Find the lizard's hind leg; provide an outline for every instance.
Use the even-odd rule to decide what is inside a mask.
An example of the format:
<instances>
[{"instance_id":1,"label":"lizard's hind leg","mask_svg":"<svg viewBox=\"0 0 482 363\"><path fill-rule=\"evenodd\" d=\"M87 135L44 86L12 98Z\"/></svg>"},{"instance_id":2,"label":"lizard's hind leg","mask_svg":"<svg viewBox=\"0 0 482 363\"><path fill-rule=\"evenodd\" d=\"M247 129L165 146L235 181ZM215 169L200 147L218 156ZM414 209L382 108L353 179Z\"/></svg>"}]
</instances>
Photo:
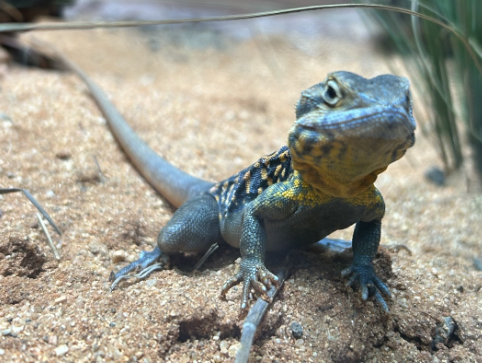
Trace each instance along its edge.
<instances>
[{"instance_id":1,"label":"lizard's hind leg","mask_svg":"<svg viewBox=\"0 0 482 363\"><path fill-rule=\"evenodd\" d=\"M112 272L109 278L113 283L111 286L111 292L119 281L132 276L127 274L136 269L141 269L141 273L135 276L140 277L146 277L154 270L163 268L169 261L169 255L176 253L183 253L190 252L201 253L207 251L212 244L222 240L219 222L218 206L214 197L208 194L204 194L189 200L185 203L176 211L171 219L159 233L157 241L158 246L152 252L147 252L143 251L140 255L139 259L126 266L116 273ZM152 265L155 261L161 261L158 264Z\"/></svg>"}]
</instances>

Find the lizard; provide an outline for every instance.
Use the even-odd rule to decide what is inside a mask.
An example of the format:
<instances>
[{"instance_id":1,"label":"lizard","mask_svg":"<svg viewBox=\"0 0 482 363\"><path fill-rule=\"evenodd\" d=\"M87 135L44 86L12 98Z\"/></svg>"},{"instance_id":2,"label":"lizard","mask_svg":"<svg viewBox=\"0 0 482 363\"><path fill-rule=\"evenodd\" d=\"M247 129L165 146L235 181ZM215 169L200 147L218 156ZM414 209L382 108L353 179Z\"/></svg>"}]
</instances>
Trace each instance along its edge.
<instances>
[{"instance_id":1,"label":"lizard","mask_svg":"<svg viewBox=\"0 0 482 363\"><path fill-rule=\"evenodd\" d=\"M148 266L159 260L165 266L171 254L192 252L203 253L214 243L224 241L240 250L241 258L239 272L223 284L221 292L222 298L236 284L243 282L240 307L245 311L252 288L262 298L267 299L268 288L279 283L279 278L267 269L264 262L266 251L306 246L318 242L334 231L355 225L352 243L353 259L352 264L341 272L343 276L350 277L346 285L360 285L363 301L372 295L387 313L388 306L382 295L391 296L388 287L375 273L373 263L380 241L382 219L385 213L385 204L382 195L374 185L378 175L387 169L388 165L401 158L414 143L416 125L412 108L413 103L408 79L390 74L382 75L369 79L350 72L340 71L329 73L325 80L303 91L296 105L296 119L288 133L287 144L232 176L218 183L206 181L184 172L153 151L132 129L101 88L70 60L64 58L65 64L83 80L106 119L111 131L125 153L144 178L177 209L171 218L158 234L157 245L152 252L141 252L140 258L108 277L110 281L117 281L136 269L148 270Z\"/></svg>"}]
</instances>

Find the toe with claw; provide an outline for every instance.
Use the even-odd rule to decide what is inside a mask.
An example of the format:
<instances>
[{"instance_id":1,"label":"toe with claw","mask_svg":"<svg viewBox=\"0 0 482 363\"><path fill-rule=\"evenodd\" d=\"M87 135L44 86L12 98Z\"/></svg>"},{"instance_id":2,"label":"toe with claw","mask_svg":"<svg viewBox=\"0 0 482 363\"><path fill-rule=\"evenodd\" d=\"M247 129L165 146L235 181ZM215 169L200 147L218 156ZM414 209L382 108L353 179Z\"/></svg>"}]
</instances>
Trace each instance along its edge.
<instances>
[{"instance_id":1,"label":"toe with claw","mask_svg":"<svg viewBox=\"0 0 482 363\"><path fill-rule=\"evenodd\" d=\"M245 258L242 259L239 272L225 283L222 289L221 296L224 298L228 290L242 281L244 282L243 287L241 303L241 310L245 310L247 307L248 300L251 289L254 289L257 294L268 302L270 299L267 294L267 292L272 285L279 286L279 278L268 270L265 266L263 262L253 258Z\"/></svg>"},{"instance_id":2,"label":"toe with claw","mask_svg":"<svg viewBox=\"0 0 482 363\"><path fill-rule=\"evenodd\" d=\"M348 286L352 286L358 283L361 288L362 296L363 300L367 300L370 295L374 296L376 301L380 304L385 312L389 312L388 306L381 294L381 293L391 298L391 294L385 283L378 278L374 270L373 263L369 261L360 262L355 260L351 266L342 271L342 276L351 276L347 284Z\"/></svg>"},{"instance_id":3,"label":"toe with claw","mask_svg":"<svg viewBox=\"0 0 482 363\"><path fill-rule=\"evenodd\" d=\"M120 270L117 273L111 272L109 277L109 281L112 282L110 289L111 293L115 289L116 285L122 280L127 279L134 277L141 279L145 278L150 275L153 271L162 269L166 267L169 263L169 256L161 253L159 247L157 247L151 252L142 251L140 255L139 259L131 263ZM129 274L133 271L138 271L138 274ZM154 262L158 261L158 263Z\"/></svg>"}]
</instances>

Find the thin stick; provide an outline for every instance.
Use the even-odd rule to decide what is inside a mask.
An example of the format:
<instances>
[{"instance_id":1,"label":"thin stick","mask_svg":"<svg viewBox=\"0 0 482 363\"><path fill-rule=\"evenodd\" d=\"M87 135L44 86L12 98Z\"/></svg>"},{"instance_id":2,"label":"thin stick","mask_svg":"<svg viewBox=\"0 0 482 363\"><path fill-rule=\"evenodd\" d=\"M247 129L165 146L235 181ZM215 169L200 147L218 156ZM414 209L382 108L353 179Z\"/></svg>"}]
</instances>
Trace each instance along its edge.
<instances>
[{"instance_id":1,"label":"thin stick","mask_svg":"<svg viewBox=\"0 0 482 363\"><path fill-rule=\"evenodd\" d=\"M213 243L203 256L196 264L193 269L193 271L195 271L199 269L204 263L210 255L216 251L219 247L220 246L216 243Z\"/></svg>"},{"instance_id":2,"label":"thin stick","mask_svg":"<svg viewBox=\"0 0 482 363\"><path fill-rule=\"evenodd\" d=\"M102 185L103 184L105 183L105 177L103 173L97 158L94 154L93 158L98 170L100 177Z\"/></svg>"},{"instance_id":3,"label":"thin stick","mask_svg":"<svg viewBox=\"0 0 482 363\"><path fill-rule=\"evenodd\" d=\"M373 9L387 11L391 11L414 16L434 23L446 29L455 36L462 42L474 61L478 70L482 73L482 66L479 62L480 58L474 48L454 25L448 22L446 19L440 20L434 17L403 8L391 6L374 4L360 4L349 3L345 4L340 4L318 5L262 12L225 16L183 19L176 19L147 21L89 22L81 22L40 23L30 23L0 24L0 33L5 32L22 32L34 30L67 30L122 27L134 27L146 25L159 25L189 23L213 22L252 19L264 17L319 10L345 8Z\"/></svg>"},{"instance_id":4,"label":"thin stick","mask_svg":"<svg viewBox=\"0 0 482 363\"><path fill-rule=\"evenodd\" d=\"M219 16L200 18L170 19L166 20L132 21L116 21L112 22L100 21L80 21L49 23L9 23L0 25L0 32L22 32L36 30L71 30L101 28L130 27L152 25L159 25L189 23L212 22L252 19L273 16L317 10L344 8L363 8L393 11L411 15L435 22L444 28L448 28L453 32L444 22L430 16L399 7L373 4L360 4L348 3L346 4L336 4L318 5L294 8L261 12L223 16Z\"/></svg>"},{"instance_id":5,"label":"thin stick","mask_svg":"<svg viewBox=\"0 0 482 363\"><path fill-rule=\"evenodd\" d=\"M244 322L240 341L241 345L236 356L235 363L248 363L249 355L256 331L270 303L259 297L250 310ZM274 284L267 293L272 302L274 298L280 290L288 274L289 268L287 266L277 273L280 282L277 288Z\"/></svg>"},{"instance_id":6,"label":"thin stick","mask_svg":"<svg viewBox=\"0 0 482 363\"><path fill-rule=\"evenodd\" d=\"M23 192L24 194L30 201L38 210L54 229L60 236L61 234L60 229L57 227L49 215L40 204L33 196L28 190L20 188L0 188L0 194L5 194L19 192Z\"/></svg>"},{"instance_id":7,"label":"thin stick","mask_svg":"<svg viewBox=\"0 0 482 363\"><path fill-rule=\"evenodd\" d=\"M60 260L61 258L59 253L53 242L47 229L43 221L41 214L37 212L37 214L36 212L37 218L42 229L47 238L47 241L55 256L56 260Z\"/></svg>"}]
</instances>

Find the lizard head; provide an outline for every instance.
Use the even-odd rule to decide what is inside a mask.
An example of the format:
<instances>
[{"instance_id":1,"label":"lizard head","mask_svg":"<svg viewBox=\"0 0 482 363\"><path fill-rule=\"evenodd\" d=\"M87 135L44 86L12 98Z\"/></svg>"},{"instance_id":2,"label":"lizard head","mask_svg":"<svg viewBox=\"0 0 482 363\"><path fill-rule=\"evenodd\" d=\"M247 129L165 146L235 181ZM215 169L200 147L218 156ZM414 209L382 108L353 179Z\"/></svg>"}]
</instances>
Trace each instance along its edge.
<instances>
[{"instance_id":1,"label":"lizard head","mask_svg":"<svg viewBox=\"0 0 482 363\"><path fill-rule=\"evenodd\" d=\"M301 97L296 106L296 121L289 132L288 143L292 156L293 166L307 182L324 192L335 196L346 197L355 195L372 185L378 174L384 171L388 165L402 157L415 140L414 132L416 126L412 111L412 101L409 85L409 81L405 78L392 75L382 75L368 80L350 72L335 72L329 74L324 82L317 84L301 93Z\"/></svg>"}]
</instances>

